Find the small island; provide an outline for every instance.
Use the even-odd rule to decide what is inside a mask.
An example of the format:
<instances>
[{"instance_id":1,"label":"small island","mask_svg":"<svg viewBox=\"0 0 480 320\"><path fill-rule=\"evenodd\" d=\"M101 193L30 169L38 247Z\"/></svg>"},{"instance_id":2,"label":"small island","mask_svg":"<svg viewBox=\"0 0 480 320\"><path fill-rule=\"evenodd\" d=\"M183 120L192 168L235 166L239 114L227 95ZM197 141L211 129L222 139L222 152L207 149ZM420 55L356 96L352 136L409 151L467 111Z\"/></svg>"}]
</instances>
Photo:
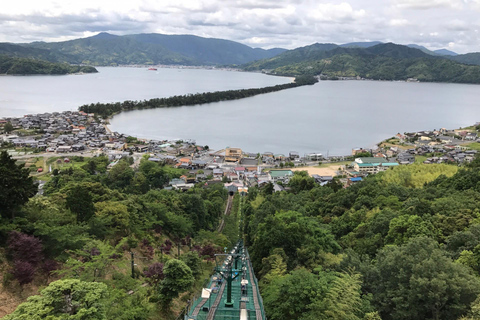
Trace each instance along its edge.
<instances>
[{"instance_id":1,"label":"small island","mask_svg":"<svg viewBox=\"0 0 480 320\"><path fill-rule=\"evenodd\" d=\"M60 75L82 73L94 73L98 72L96 68L89 66L82 66L72 65L65 63L55 63L47 61L28 58L22 58L0 55L0 74L9 75Z\"/></svg>"}]
</instances>

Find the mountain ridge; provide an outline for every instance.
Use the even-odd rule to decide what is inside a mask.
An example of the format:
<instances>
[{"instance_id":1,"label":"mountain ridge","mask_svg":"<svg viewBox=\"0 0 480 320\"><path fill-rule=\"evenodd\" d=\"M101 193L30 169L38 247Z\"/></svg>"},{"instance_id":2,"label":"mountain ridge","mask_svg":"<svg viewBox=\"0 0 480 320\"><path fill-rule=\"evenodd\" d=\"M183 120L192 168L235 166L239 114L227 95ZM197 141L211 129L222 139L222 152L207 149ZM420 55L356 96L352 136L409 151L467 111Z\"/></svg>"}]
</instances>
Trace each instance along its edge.
<instances>
[{"instance_id":1,"label":"mountain ridge","mask_svg":"<svg viewBox=\"0 0 480 320\"><path fill-rule=\"evenodd\" d=\"M329 51L325 45L316 44L288 51L270 59L257 61L243 66L246 71L262 70L270 74L289 76L308 75L319 76L323 79L354 78L361 78L379 80L399 80L416 79L420 81L435 82L480 83L480 67L463 64L453 61L444 56L433 56L419 49L391 43L387 43L363 48L347 48L333 45Z\"/></svg>"},{"instance_id":2,"label":"mountain ridge","mask_svg":"<svg viewBox=\"0 0 480 320\"><path fill-rule=\"evenodd\" d=\"M207 38L191 35L169 35L154 33L148 33L119 36L104 32L90 37L58 42L37 42L20 44L24 48L47 50L59 56L63 62L109 66L114 65L130 65L135 64L156 65L160 64L175 65L238 65L261 59L272 57L287 50L280 48L266 49L255 48L233 41L215 38Z\"/></svg>"}]
</instances>

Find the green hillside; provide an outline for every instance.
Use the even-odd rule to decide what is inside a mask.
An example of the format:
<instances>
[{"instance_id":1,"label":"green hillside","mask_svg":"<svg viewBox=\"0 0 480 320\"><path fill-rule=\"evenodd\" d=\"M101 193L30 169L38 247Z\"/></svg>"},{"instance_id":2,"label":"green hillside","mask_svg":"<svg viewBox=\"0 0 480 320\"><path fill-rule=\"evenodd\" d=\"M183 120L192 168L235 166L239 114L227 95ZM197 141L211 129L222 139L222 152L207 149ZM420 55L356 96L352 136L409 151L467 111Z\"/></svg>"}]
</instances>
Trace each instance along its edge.
<instances>
[{"instance_id":1,"label":"green hillside","mask_svg":"<svg viewBox=\"0 0 480 320\"><path fill-rule=\"evenodd\" d=\"M105 34L100 34L93 37L82 39L78 39L64 42L48 43L43 42L30 44L27 46L39 49L44 49L75 57L78 63L97 65L117 65L140 64L172 64L193 65L199 63L192 59L171 51L157 44L143 43L127 37L122 37Z\"/></svg>"},{"instance_id":2,"label":"green hillside","mask_svg":"<svg viewBox=\"0 0 480 320\"><path fill-rule=\"evenodd\" d=\"M405 46L388 43L365 48L335 48L330 50L324 45L317 44L289 51L270 59L258 61L245 66L245 70L251 71L256 70L265 70L273 74L290 76L305 75L322 75L327 78L335 79L341 77L358 77L377 80L406 80L413 77L420 81L439 82L474 83L480 83L480 67L462 64L440 57L433 57L419 50Z\"/></svg>"},{"instance_id":3,"label":"green hillside","mask_svg":"<svg viewBox=\"0 0 480 320\"><path fill-rule=\"evenodd\" d=\"M267 50L251 47L232 41L188 35L138 34L134 35L118 36L105 33L101 33L93 37L53 43L39 42L28 44L23 44L21 50L38 50L37 54L48 55L47 53L59 59L53 61L67 61L73 63L78 63L98 65L127 65L138 64L155 65L159 64L174 65L238 65L261 59L270 58L284 51L278 48Z\"/></svg>"},{"instance_id":4,"label":"green hillside","mask_svg":"<svg viewBox=\"0 0 480 320\"><path fill-rule=\"evenodd\" d=\"M52 62L60 62L75 63L79 63L75 57L63 54L57 51L51 51L51 50L32 47L28 47L23 45L7 43L0 43L0 55L5 55L22 58L30 58L44 60Z\"/></svg>"},{"instance_id":5,"label":"green hillside","mask_svg":"<svg viewBox=\"0 0 480 320\"><path fill-rule=\"evenodd\" d=\"M480 52L476 52L474 53L470 53L454 56L449 56L448 58L454 61L461 63L473 65L480 65Z\"/></svg>"},{"instance_id":6,"label":"green hillside","mask_svg":"<svg viewBox=\"0 0 480 320\"><path fill-rule=\"evenodd\" d=\"M205 64L213 65L218 64L222 65L243 64L256 60L270 58L286 50L283 49L275 49L265 50L257 48L256 50L250 47L236 42L222 39L206 38L190 35L174 35L152 34L140 34L136 35L129 35L124 37L135 40L142 43L147 43L155 45L160 45L167 49L185 56Z\"/></svg>"},{"instance_id":7,"label":"green hillside","mask_svg":"<svg viewBox=\"0 0 480 320\"><path fill-rule=\"evenodd\" d=\"M87 66L75 66L64 63L54 63L42 60L38 60L27 58L21 58L11 57L4 55L0 55L0 74L17 75L47 74L52 75L59 75L83 72L84 73L93 73L98 71L95 68Z\"/></svg>"}]
</instances>

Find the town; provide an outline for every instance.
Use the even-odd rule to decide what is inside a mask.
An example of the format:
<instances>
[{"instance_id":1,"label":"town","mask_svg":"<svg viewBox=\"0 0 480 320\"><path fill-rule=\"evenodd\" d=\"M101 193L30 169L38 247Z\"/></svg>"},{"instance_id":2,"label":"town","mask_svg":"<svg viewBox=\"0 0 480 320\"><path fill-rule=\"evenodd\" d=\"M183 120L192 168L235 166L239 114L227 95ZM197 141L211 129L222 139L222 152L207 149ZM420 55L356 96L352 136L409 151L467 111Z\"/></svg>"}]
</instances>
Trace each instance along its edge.
<instances>
[{"instance_id":1,"label":"town","mask_svg":"<svg viewBox=\"0 0 480 320\"><path fill-rule=\"evenodd\" d=\"M214 151L205 146L198 146L194 140L157 140L139 139L110 131L105 121L84 112L67 111L24 116L20 118L5 118L0 121L0 127L5 133L2 137L2 149L7 150L14 157L30 164L32 175L41 176L53 170L49 162L27 161L32 158L56 158L57 163L69 163L72 157L91 157L103 154L107 156L110 162L108 169L114 167L122 158L133 157L132 167L138 166L142 158L184 170L185 174L171 180L165 188L187 190L197 183L210 184L223 183L230 193L247 192L249 187L266 185L271 183L274 191L281 191L288 187L288 183L295 171L307 171L319 185L325 185L336 180L345 187L362 180L365 176L384 171L392 167L417 163L431 164L442 163L458 165L472 161L480 146L477 132L480 128L479 123L467 128L451 130L444 129L398 134L383 141L373 148L354 148L350 155L326 157L319 153L312 153L301 155L294 150L285 155L271 152L253 153L246 152L239 148L227 148Z\"/></svg>"}]
</instances>

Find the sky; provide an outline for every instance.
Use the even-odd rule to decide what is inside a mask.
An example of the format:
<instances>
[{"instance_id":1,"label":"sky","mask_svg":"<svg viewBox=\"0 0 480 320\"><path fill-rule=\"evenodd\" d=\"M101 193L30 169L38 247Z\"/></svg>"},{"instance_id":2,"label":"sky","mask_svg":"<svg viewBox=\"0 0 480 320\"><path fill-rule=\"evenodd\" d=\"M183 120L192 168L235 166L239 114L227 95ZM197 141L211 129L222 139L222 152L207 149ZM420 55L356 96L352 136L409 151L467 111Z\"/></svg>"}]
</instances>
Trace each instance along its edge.
<instances>
[{"instance_id":1,"label":"sky","mask_svg":"<svg viewBox=\"0 0 480 320\"><path fill-rule=\"evenodd\" d=\"M144 33L185 34L233 40L253 47L270 48L279 47L291 49L315 43L334 43L338 44L361 41L378 41L402 44L419 44L433 50L444 48L460 53L480 52L480 0L357 0L335 1L311 0L85 0L0 0L0 42L23 43L37 41L62 41L91 36L101 32L107 32L118 35Z\"/></svg>"}]
</instances>

